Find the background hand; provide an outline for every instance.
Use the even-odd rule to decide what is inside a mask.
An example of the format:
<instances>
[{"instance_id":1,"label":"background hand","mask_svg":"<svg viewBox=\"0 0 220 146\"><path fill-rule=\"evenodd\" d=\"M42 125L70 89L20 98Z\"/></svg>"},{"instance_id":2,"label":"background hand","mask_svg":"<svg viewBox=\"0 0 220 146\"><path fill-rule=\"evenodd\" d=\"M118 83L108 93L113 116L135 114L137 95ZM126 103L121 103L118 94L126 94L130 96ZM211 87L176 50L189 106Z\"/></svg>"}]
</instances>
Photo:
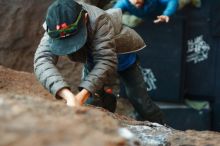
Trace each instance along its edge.
<instances>
[{"instance_id":1,"label":"background hand","mask_svg":"<svg viewBox=\"0 0 220 146\"><path fill-rule=\"evenodd\" d=\"M168 23L170 18L168 17L170 16L161 15L156 17L158 18L155 20L154 19L154 23L157 23L164 22Z\"/></svg>"}]
</instances>

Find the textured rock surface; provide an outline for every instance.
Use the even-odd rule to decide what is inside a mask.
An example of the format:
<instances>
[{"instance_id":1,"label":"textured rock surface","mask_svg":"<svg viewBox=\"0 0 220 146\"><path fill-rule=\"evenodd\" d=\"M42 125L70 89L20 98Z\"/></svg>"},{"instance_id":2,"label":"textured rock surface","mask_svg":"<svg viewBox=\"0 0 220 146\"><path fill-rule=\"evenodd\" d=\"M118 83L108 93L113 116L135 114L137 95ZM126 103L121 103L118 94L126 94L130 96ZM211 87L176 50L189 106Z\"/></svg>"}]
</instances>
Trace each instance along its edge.
<instances>
[{"instance_id":1,"label":"textured rock surface","mask_svg":"<svg viewBox=\"0 0 220 146\"><path fill-rule=\"evenodd\" d=\"M111 145L115 146L120 145L126 145L124 139L120 137L117 131L119 126L118 122L103 112L93 109L84 108L74 109L66 107L64 102L54 100L36 81L32 74L21 72L21 73L0 67L0 130L0 138L1 136L0 146L16 146L20 145L24 146L37 145L35 146L46 145L72 145L81 146L96 145L98 146Z\"/></svg>"},{"instance_id":2,"label":"textured rock surface","mask_svg":"<svg viewBox=\"0 0 220 146\"><path fill-rule=\"evenodd\" d=\"M0 130L0 138L1 136L0 146L7 146L20 145L24 146L35 145L37 146L42 145L76 145L85 146L89 145L104 146L120 146L129 145L129 143L133 137L128 137L129 141L125 139L127 131L120 133L121 122L128 119L109 113L104 110L100 110L90 107L79 108L75 109L66 107L65 102L53 100L54 98L47 93L36 81L33 75L29 73L14 71L0 67ZM137 139L135 142L139 143Z\"/></svg>"},{"instance_id":3,"label":"textured rock surface","mask_svg":"<svg viewBox=\"0 0 220 146\"><path fill-rule=\"evenodd\" d=\"M73 108L67 107L63 101L56 101L46 90L45 91L35 79L33 74L15 71L0 66L0 138L1 136L0 146L31 146L29 145L44 146L56 145L63 146L71 145L82 146L152 146L218 146L220 142L220 134L206 131L205 132L191 131L181 132L160 125L155 123L146 122L139 122L126 117L110 113L103 109L95 108L90 106L78 108Z\"/></svg>"},{"instance_id":4,"label":"textured rock surface","mask_svg":"<svg viewBox=\"0 0 220 146\"><path fill-rule=\"evenodd\" d=\"M47 146L51 145L56 146L66 145L87 146L104 146L113 145L111 146L127 145L126 140L119 135L117 131L119 127L117 121L116 121L106 114L97 110L85 108L74 109L65 107L64 104L53 102L46 100L40 99L36 97L24 95L0 94L0 128L1 126L0 134L1 138L0 145L3 146Z\"/></svg>"},{"instance_id":5,"label":"textured rock surface","mask_svg":"<svg viewBox=\"0 0 220 146\"><path fill-rule=\"evenodd\" d=\"M3 21L0 21L0 27L1 31L0 40L0 64L15 69L28 71L32 71L33 65L33 55L36 48L43 33L41 25L42 25L45 13L48 6L52 0L0 0L0 16Z\"/></svg>"},{"instance_id":6,"label":"textured rock surface","mask_svg":"<svg viewBox=\"0 0 220 146\"><path fill-rule=\"evenodd\" d=\"M215 132L205 131L200 132L198 131L188 130L184 132L180 132L176 133L170 137L168 139L171 145L176 146L219 146L220 144L220 133Z\"/></svg>"}]
</instances>

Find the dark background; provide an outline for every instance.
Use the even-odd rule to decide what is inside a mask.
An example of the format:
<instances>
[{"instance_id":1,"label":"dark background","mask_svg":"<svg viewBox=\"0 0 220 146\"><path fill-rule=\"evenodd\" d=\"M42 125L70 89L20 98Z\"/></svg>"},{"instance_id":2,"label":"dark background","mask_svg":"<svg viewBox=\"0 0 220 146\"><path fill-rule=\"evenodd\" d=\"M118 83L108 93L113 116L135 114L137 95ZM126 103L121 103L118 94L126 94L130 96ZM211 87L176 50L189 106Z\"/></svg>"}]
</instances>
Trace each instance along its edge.
<instances>
[{"instance_id":1,"label":"dark background","mask_svg":"<svg viewBox=\"0 0 220 146\"><path fill-rule=\"evenodd\" d=\"M142 68L151 69L156 79L155 83L157 88L148 92L154 101L162 102L167 106L161 106L162 110L165 112L167 123L175 128L183 130L189 129L206 130L211 130L209 129L220 131L220 61L220 17L219 13L220 7L220 1L216 0L202 0L202 8L196 8L190 5L177 12L171 19L170 23L155 25L152 21L148 21L134 29L144 38L148 46L144 50L139 52ZM197 62L191 61L187 61L189 55L196 52L187 52L189 48L188 42L191 41L195 42L195 38L203 38L198 41L202 44L196 49L201 49L199 54L203 59ZM198 110L185 103L186 98L187 100L200 102L205 101L210 105ZM202 53L202 49L208 49L208 51ZM204 59L202 55L207 55ZM145 83L149 86L149 83Z\"/></svg>"}]
</instances>

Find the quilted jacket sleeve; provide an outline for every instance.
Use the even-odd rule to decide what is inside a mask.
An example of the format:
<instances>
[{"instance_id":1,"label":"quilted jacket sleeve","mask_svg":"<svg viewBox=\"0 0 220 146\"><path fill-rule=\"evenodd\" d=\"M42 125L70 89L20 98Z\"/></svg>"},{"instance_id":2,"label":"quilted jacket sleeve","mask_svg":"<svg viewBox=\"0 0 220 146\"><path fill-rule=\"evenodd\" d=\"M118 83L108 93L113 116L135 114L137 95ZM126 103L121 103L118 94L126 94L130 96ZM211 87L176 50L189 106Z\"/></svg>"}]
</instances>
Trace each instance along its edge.
<instances>
[{"instance_id":1,"label":"quilted jacket sleeve","mask_svg":"<svg viewBox=\"0 0 220 146\"><path fill-rule=\"evenodd\" d=\"M49 48L49 37L47 33L45 33L36 51L34 59L34 71L37 78L42 85L51 93L55 96L56 96L56 94L60 89L65 87L69 87L57 69L55 65L57 62L58 58L59 57L53 54L52 54Z\"/></svg>"},{"instance_id":2,"label":"quilted jacket sleeve","mask_svg":"<svg viewBox=\"0 0 220 146\"><path fill-rule=\"evenodd\" d=\"M101 89L106 81L111 77L111 75L115 73L117 69L117 61L116 48L114 38L114 28L111 21L110 20L109 16L103 15L102 15L96 20L97 24L94 29L94 34L91 43L92 54L94 62L94 66L90 73L85 78L81 83L79 87L84 88L91 92L92 94L97 90Z\"/></svg>"}]
</instances>

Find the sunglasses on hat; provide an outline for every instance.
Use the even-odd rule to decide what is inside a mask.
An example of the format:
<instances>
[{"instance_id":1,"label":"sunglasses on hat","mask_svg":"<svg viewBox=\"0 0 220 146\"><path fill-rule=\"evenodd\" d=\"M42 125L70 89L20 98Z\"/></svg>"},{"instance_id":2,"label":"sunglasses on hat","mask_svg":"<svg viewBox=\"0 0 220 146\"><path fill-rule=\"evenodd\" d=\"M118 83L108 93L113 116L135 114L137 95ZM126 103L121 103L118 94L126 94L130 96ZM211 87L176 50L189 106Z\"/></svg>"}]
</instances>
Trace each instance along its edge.
<instances>
[{"instance_id":1,"label":"sunglasses on hat","mask_svg":"<svg viewBox=\"0 0 220 146\"><path fill-rule=\"evenodd\" d=\"M65 24L67 23L63 23L61 24L56 26L56 30L51 31L51 29L50 31L48 27L47 29L47 32L50 37L54 39L59 39L64 38L68 36L72 35L76 33L78 28L78 24L81 18L84 11L85 10L81 10L81 11L78 16L76 21L73 23L69 25Z\"/></svg>"}]
</instances>

